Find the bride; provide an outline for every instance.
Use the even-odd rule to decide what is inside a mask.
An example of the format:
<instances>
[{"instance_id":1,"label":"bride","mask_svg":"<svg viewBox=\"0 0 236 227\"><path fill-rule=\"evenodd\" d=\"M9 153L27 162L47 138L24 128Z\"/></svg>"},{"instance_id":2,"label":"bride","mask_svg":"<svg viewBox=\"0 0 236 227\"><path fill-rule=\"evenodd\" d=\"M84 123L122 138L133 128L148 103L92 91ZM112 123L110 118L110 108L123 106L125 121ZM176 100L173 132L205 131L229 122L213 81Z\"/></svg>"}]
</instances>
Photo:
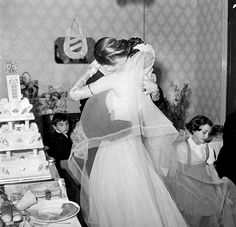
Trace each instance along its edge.
<instances>
[{"instance_id":1,"label":"bride","mask_svg":"<svg viewBox=\"0 0 236 227\"><path fill-rule=\"evenodd\" d=\"M74 100L78 100L90 97L86 104L80 119L75 129L72 137L74 142L69 161L69 168L81 185L81 195L80 202L87 225L95 227L155 227L186 227L186 223L172 199L161 178L168 168L168 156L172 148L172 141L177 137L177 132L170 122L152 102L149 96L143 93L142 85L145 77L150 77L155 59L154 51L150 45L140 44L134 47L135 54L130 56L130 43L126 40L118 40L107 37L101 39L96 43L94 54L97 63L90 66L89 70L75 85L70 91L70 95ZM110 74L103 77L89 85L85 85L85 81L98 69L110 70ZM153 153L157 154L159 164L155 169L150 157ZM89 165L91 170L87 171Z\"/></svg>"}]
</instances>

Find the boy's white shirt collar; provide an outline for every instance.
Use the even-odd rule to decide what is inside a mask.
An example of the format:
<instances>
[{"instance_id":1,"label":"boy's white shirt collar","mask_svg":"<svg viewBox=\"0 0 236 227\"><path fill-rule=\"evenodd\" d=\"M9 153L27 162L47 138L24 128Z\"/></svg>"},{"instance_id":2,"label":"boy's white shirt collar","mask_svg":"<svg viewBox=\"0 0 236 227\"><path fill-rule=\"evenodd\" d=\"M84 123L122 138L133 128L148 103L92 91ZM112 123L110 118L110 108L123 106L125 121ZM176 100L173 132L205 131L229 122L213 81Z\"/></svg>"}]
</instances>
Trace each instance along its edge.
<instances>
[{"instance_id":1,"label":"boy's white shirt collar","mask_svg":"<svg viewBox=\"0 0 236 227\"><path fill-rule=\"evenodd\" d=\"M56 129L55 129L57 133L58 133L62 134L68 138L68 136L66 134L62 133Z\"/></svg>"}]
</instances>

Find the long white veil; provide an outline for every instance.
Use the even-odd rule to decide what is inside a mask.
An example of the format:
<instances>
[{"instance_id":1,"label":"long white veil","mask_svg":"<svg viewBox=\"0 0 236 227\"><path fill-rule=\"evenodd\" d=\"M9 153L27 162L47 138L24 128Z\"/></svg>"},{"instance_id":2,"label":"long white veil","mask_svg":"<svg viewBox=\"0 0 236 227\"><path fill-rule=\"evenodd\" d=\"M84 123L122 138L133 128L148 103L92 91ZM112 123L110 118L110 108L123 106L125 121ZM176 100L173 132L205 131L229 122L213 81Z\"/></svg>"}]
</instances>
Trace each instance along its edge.
<instances>
[{"instance_id":1,"label":"long white veil","mask_svg":"<svg viewBox=\"0 0 236 227\"><path fill-rule=\"evenodd\" d=\"M173 125L157 107L153 103L150 97L143 94L142 83L145 75L150 72L154 63L154 51L149 45L147 51L140 51L130 58L127 63L125 68L104 78L102 82L110 84L110 89L104 91L91 97L87 102L83 110L80 121L78 122L73 134L73 145L69 162L69 167L74 177L81 185L81 202L86 214L89 214L89 208L84 204L88 204L89 184L89 177L96 155L97 147L104 141L116 141L126 136L133 137L139 137L143 142L157 172L161 175L167 175L173 152L173 142L179 134ZM111 119L111 112L115 115ZM99 81L94 83L99 84Z\"/></svg>"}]
</instances>

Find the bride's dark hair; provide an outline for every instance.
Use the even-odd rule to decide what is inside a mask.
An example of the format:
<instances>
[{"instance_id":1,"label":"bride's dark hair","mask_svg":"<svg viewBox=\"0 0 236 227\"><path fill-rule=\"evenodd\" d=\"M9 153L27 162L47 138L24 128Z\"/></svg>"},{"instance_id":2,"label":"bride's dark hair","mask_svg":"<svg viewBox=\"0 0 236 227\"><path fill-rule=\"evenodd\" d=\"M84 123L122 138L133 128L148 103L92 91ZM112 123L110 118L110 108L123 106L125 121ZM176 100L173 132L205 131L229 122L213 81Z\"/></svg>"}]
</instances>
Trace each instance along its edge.
<instances>
[{"instance_id":1,"label":"bride's dark hair","mask_svg":"<svg viewBox=\"0 0 236 227\"><path fill-rule=\"evenodd\" d=\"M130 57L131 57L140 50L136 49L133 48L136 46L136 45L144 43L144 42L141 38L137 37L133 37L128 40L130 47L130 51L128 55Z\"/></svg>"},{"instance_id":2,"label":"bride's dark hair","mask_svg":"<svg viewBox=\"0 0 236 227\"><path fill-rule=\"evenodd\" d=\"M114 38L106 37L104 37L97 41L94 47L94 56L98 63L102 65L115 65L118 58L127 57L130 51L130 46L128 41L124 39L118 40Z\"/></svg>"}]
</instances>

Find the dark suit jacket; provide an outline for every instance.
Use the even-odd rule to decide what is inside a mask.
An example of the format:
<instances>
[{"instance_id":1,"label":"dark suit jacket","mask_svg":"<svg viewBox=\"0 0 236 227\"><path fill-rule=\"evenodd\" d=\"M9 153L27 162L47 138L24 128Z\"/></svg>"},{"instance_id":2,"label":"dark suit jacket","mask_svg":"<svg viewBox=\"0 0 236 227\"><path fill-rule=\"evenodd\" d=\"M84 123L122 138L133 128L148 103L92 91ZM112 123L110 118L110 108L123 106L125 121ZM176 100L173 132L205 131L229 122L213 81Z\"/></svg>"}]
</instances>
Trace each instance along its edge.
<instances>
[{"instance_id":1,"label":"dark suit jacket","mask_svg":"<svg viewBox=\"0 0 236 227\"><path fill-rule=\"evenodd\" d=\"M69 136L67 137L64 135L55 131L52 136L51 140L50 141L50 146L48 152L47 150L48 155L54 158L57 170L60 176L60 177L64 179L67 192L67 197L68 195L69 200L79 203L79 187L75 180L72 177L70 173L66 170L61 168L60 163L61 160L66 160L69 158L71 150L72 144L72 142Z\"/></svg>"},{"instance_id":2,"label":"dark suit jacket","mask_svg":"<svg viewBox=\"0 0 236 227\"><path fill-rule=\"evenodd\" d=\"M166 108L166 103L165 101L163 92L159 85L158 86L160 95L159 100L155 101L152 102L162 111L164 111ZM98 70L96 74L95 74L88 80L86 84L89 84L94 82L104 76L104 74L100 71ZM81 112L83 111L85 104L86 103L88 99L84 99L80 101L81 106L80 107ZM158 76L156 73L156 77L159 77ZM157 79L156 81L158 81L158 78Z\"/></svg>"},{"instance_id":3,"label":"dark suit jacket","mask_svg":"<svg viewBox=\"0 0 236 227\"><path fill-rule=\"evenodd\" d=\"M98 70L90 79L89 77L89 80L85 83L88 84L92 83L96 81L102 77L104 76L104 74ZM80 104L81 104L80 108L81 114L83 110L86 102L87 102L88 99L82 99L84 100L80 100Z\"/></svg>"},{"instance_id":4,"label":"dark suit jacket","mask_svg":"<svg viewBox=\"0 0 236 227\"><path fill-rule=\"evenodd\" d=\"M60 171L60 161L68 159L70 155L72 144L72 142L69 135L68 138L64 135L55 131L52 135L50 142L49 149L47 152L49 156L53 157L55 160L56 166Z\"/></svg>"},{"instance_id":5,"label":"dark suit jacket","mask_svg":"<svg viewBox=\"0 0 236 227\"><path fill-rule=\"evenodd\" d=\"M215 166L218 173L220 177L224 177L225 176L232 180L236 185L236 170L235 165L236 151L235 153L236 145L236 111L232 113L226 118L223 129L223 146L219 154L216 163L215 161Z\"/></svg>"}]
</instances>

